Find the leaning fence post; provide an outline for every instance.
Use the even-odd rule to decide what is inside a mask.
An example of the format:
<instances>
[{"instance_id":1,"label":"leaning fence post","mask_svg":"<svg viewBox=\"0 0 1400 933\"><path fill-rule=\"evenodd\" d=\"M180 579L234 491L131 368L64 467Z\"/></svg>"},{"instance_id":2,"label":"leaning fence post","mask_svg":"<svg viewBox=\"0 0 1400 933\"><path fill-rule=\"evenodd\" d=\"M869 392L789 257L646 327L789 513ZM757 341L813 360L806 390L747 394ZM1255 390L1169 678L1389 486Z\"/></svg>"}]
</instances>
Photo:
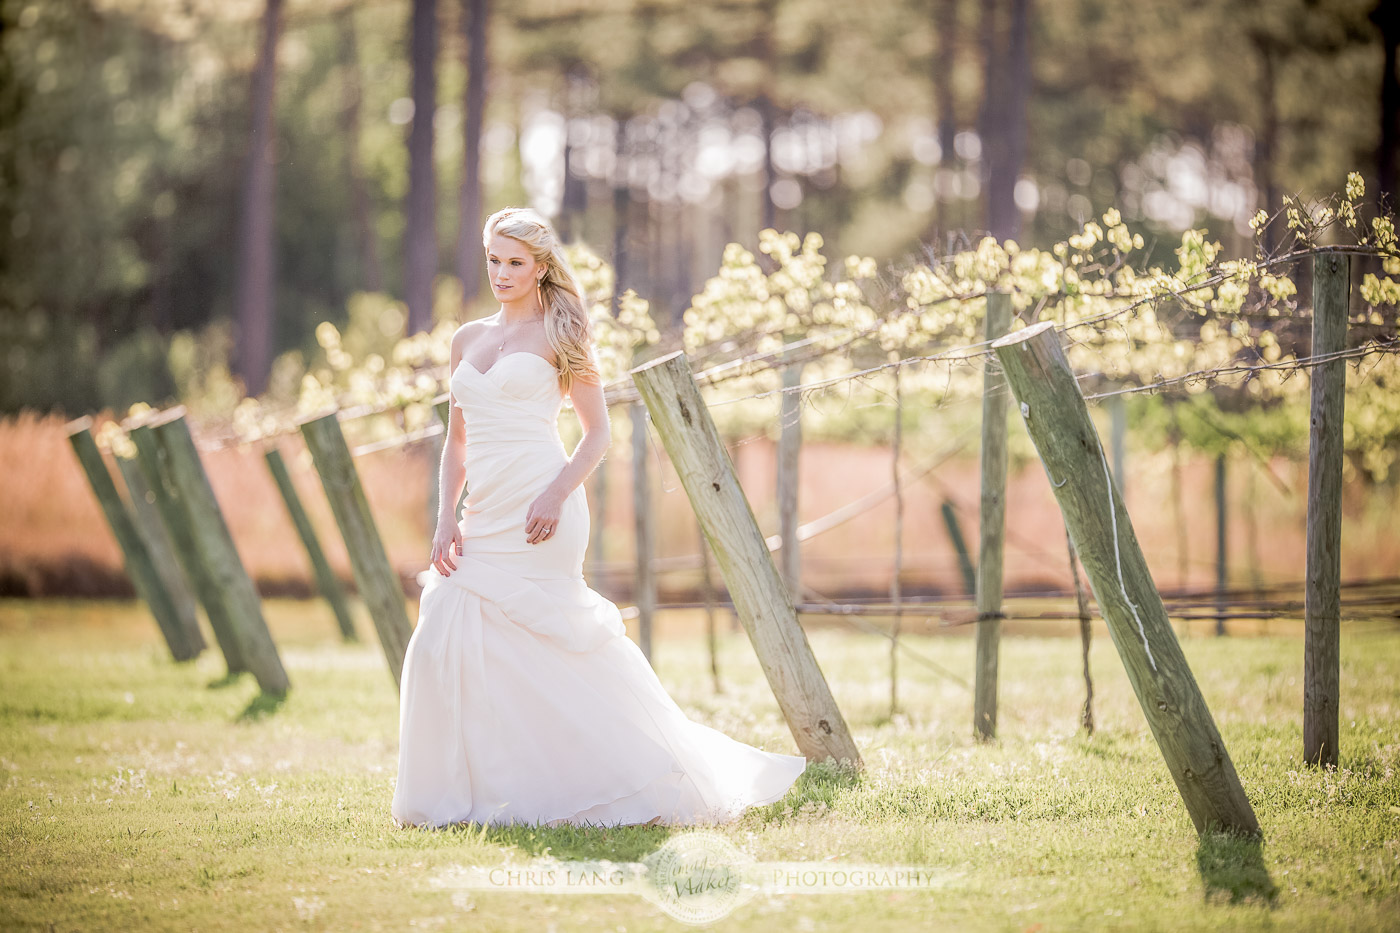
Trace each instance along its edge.
<instances>
[{"instance_id":1,"label":"leaning fence post","mask_svg":"<svg viewBox=\"0 0 1400 933\"><path fill-rule=\"evenodd\" d=\"M156 500L155 504L175 547L175 552L205 612L227 666L228 675L234 675L249 671L235 623L231 617L220 589L197 546L189 511L174 485L167 478L157 444L148 423L139 423L128 428L127 433L137 452L137 462Z\"/></svg>"},{"instance_id":2,"label":"leaning fence post","mask_svg":"<svg viewBox=\"0 0 1400 933\"><path fill-rule=\"evenodd\" d=\"M389 562L342 431L336 410L303 419L299 425L346 547L360 595L374 624L396 685L400 686L403 663L412 628L407 612L402 584Z\"/></svg>"},{"instance_id":3,"label":"leaning fence post","mask_svg":"<svg viewBox=\"0 0 1400 933\"><path fill-rule=\"evenodd\" d=\"M974 700L974 729L978 739L992 739L996 734L1000 624L1002 612L1007 457L1006 436L1007 391L1003 379L992 365L984 369L981 436L981 493L979 515L979 555L976 567L976 599L978 611ZM1011 294L993 291L986 296L985 336L993 341L1007 332L1011 317Z\"/></svg>"},{"instance_id":4,"label":"leaning fence post","mask_svg":"<svg viewBox=\"0 0 1400 933\"><path fill-rule=\"evenodd\" d=\"M270 447L265 454L265 459L300 539L307 553L318 588L331 607L344 641L356 641L357 637L347 597L341 582L331 569L312 524L302 504L280 452L276 447Z\"/></svg>"},{"instance_id":5,"label":"leaning fence post","mask_svg":"<svg viewBox=\"0 0 1400 933\"><path fill-rule=\"evenodd\" d=\"M145 425L155 443L155 452L162 476L188 514L195 547L216 586L233 627L244 662L265 694L284 695L289 687L288 678L262 612L260 597L239 556L221 509L199 457L182 406L147 421Z\"/></svg>"},{"instance_id":6,"label":"leaning fence post","mask_svg":"<svg viewBox=\"0 0 1400 933\"><path fill-rule=\"evenodd\" d=\"M1345 360L1334 359L1314 365L1311 371L1311 405L1306 533L1304 692L1303 728L1304 762L1335 766L1338 759L1339 725L1340 590L1341 518ZM1349 260L1343 253L1315 254L1313 264L1312 357L1345 351L1349 309Z\"/></svg>"},{"instance_id":7,"label":"leaning fence post","mask_svg":"<svg viewBox=\"0 0 1400 933\"><path fill-rule=\"evenodd\" d=\"M699 519L725 581L737 613L754 645L755 653L801 752L810 760L845 759L857 767L864 766L857 747L798 621L791 596L775 565L708 410L701 397L684 354L677 351L632 370L631 375Z\"/></svg>"},{"instance_id":8,"label":"leaning fence post","mask_svg":"<svg viewBox=\"0 0 1400 933\"><path fill-rule=\"evenodd\" d=\"M68 438L124 556L126 569L138 594L147 604L174 659L182 662L195 658L206 645L196 626L192 631L184 624L179 610L157 569L154 559L133 518L122 501L91 432L92 418L84 417L68 424Z\"/></svg>"},{"instance_id":9,"label":"leaning fence post","mask_svg":"<svg viewBox=\"0 0 1400 933\"><path fill-rule=\"evenodd\" d=\"M146 542L160 578L164 583L178 612L181 623L202 649L206 643L199 628L197 602L178 560L172 540L155 504L155 495L147 481L133 450L130 458L115 452L113 459L124 480L132 508L132 516L139 531Z\"/></svg>"},{"instance_id":10,"label":"leaning fence post","mask_svg":"<svg viewBox=\"0 0 1400 933\"><path fill-rule=\"evenodd\" d=\"M1072 539L1137 697L1198 834L1215 827L1258 837L1260 827L1209 710L1175 636L1137 540L1120 493L1113 480L1103 448L1052 322L1046 321L1005 336L992 343L1020 409L1023 422L1043 462Z\"/></svg>"},{"instance_id":11,"label":"leaning fence post","mask_svg":"<svg viewBox=\"0 0 1400 933\"><path fill-rule=\"evenodd\" d=\"M972 562L952 500L944 499L941 505L940 510L949 539L957 558L958 566L964 586L965 593L975 599L976 589L976 570Z\"/></svg>"}]
</instances>

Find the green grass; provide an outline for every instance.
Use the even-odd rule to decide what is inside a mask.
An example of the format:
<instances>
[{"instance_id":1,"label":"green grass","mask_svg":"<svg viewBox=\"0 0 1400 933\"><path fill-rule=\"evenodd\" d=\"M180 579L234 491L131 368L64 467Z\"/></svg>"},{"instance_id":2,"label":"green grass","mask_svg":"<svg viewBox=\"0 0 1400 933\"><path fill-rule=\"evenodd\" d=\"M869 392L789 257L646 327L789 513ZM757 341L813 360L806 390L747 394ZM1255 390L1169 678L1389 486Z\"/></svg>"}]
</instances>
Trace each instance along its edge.
<instances>
[{"instance_id":1,"label":"green grass","mask_svg":"<svg viewBox=\"0 0 1400 933\"><path fill-rule=\"evenodd\" d=\"M950 874L950 884L933 890L852 894L759 896L717 924L727 930L902 930L930 926L999 930L1395 929L1400 926L1400 631L1358 625L1342 637L1341 768L1325 772L1301 767L1302 642L1295 638L1188 638L1186 652L1264 829L1262 846L1226 837L1197 838L1107 638L1094 644L1097 733L1088 739L1075 728L1083 692L1076 639L1016 637L1003 640L1000 738L989 746L973 742L968 691L907 657L900 662L900 713L888 716L888 643L828 628L809 636L868 764L858 776L813 766L782 802L753 810L720 831L757 860L919 865ZM676 832L665 827L398 830L387 813L396 770L397 697L377 642L342 646L320 604L270 600L266 609L294 686L284 703L265 702L248 676L226 681L215 650L182 667L167 659L151 621L128 604L0 601L0 928L28 930L303 929L672 930L688 928L635 895L556 895L454 890L432 880L455 866L503 864L507 856L639 860ZM726 691L714 695L700 639L661 639L656 648L657 671L678 702L694 717L768 750L795 751L745 637L725 634L720 663ZM973 646L967 637L910 638L917 650L969 678Z\"/></svg>"}]
</instances>

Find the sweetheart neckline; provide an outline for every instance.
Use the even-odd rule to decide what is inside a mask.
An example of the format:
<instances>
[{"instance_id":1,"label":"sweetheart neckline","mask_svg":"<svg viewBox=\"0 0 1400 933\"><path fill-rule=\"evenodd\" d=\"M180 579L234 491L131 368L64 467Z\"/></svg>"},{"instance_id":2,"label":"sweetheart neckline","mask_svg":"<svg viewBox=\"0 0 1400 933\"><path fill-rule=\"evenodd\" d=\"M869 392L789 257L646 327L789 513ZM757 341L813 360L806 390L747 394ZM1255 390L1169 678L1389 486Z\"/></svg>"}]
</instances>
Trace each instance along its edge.
<instances>
[{"instance_id":1,"label":"sweetheart neckline","mask_svg":"<svg viewBox=\"0 0 1400 933\"><path fill-rule=\"evenodd\" d=\"M540 355L527 351L512 351L497 358L486 371L479 370L464 357L459 363L458 369L465 365L479 375L485 376L490 374L501 362L510 357L520 355L530 356L538 359L553 370L555 365Z\"/></svg>"}]
</instances>

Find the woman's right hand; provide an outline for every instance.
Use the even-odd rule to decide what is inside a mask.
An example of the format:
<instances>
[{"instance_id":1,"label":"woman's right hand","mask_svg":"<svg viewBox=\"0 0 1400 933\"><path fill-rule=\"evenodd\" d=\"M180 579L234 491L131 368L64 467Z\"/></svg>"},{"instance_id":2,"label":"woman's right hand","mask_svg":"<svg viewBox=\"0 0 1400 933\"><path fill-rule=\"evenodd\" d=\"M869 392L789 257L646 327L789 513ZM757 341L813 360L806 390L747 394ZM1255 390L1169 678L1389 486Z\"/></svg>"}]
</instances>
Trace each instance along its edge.
<instances>
[{"instance_id":1,"label":"woman's right hand","mask_svg":"<svg viewBox=\"0 0 1400 933\"><path fill-rule=\"evenodd\" d=\"M433 540L430 558L432 564L443 576L447 576L457 568L453 560L453 556L461 556L463 547L461 531L456 521L445 518L439 521Z\"/></svg>"}]
</instances>

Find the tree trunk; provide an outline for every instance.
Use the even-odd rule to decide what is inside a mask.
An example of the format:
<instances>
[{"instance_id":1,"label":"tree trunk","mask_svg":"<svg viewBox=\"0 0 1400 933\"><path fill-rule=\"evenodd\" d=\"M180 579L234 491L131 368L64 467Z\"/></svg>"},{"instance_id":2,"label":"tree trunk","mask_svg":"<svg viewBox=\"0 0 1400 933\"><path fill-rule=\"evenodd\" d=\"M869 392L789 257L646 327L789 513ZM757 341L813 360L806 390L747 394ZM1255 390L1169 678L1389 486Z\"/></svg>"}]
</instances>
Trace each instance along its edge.
<instances>
[{"instance_id":1,"label":"tree trunk","mask_svg":"<svg viewBox=\"0 0 1400 933\"><path fill-rule=\"evenodd\" d=\"M1270 214L1279 209L1281 202L1275 179L1274 162L1278 139L1278 114L1274 51L1272 39L1256 33L1252 38L1259 58L1260 68L1258 97L1262 108L1260 131L1256 141L1254 171L1257 182L1256 186L1263 200L1261 207ZM1278 243L1277 224L1271 223L1262 229L1262 245L1266 254L1272 254Z\"/></svg>"},{"instance_id":2,"label":"tree trunk","mask_svg":"<svg viewBox=\"0 0 1400 933\"><path fill-rule=\"evenodd\" d=\"M958 0L934 0L936 11L938 49L933 61L934 94L937 108L936 117L937 136L940 147L942 162L954 157L954 140L957 128L953 88L953 77L956 43Z\"/></svg>"},{"instance_id":3,"label":"tree trunk","mask_svg":"<svg viewBox=\"0 0 1400 933\"><path fill-rule=\"evenodd\" d=\"M437 0L413 0L410 45L413 111L408 140L409 160L409 187L405 208L404 294L408 310L407 336L432 328L433 279L437 260L435 174L433 158L433 128L436 100Z\"/></svg>"},{"instance_id":4,"label":"tree trunk","mask_svg":"<svg viewBox=\"0 0 1400 933\"><path fill-rule=\"evenodd\" d=\"M464 123L464 154L463 177L459 192L459 212L460 222L457 249L457 275L462 284L462 301L465 308L470 308L479 295L482 283L483 250L480 238L483 223L480 150L488 78L487 33L489 22L489 0L463 0L463 29L467 50L466 70L468 77Z\"/></svg>"},{"instance_id":5,"label":"tree trunk","mask_svg":"<svg viewBox=\"0 0 1400 933\"><path fill-rule=\"evenodd\" d=\"M1018 237L1020 233L1020 212L1014 201L1015 184L1025 160L1027 141L1026 112L1030 89L1029 16L1030 0L1010 0L1011 18L1009 40L1004 50L993 54L988 63L988 93L995 96L988 102L986 128L983 139L986 226L991 235L1002 241ZM987 16L994 15L990 3Z\"/></svg>"},{"instance_id":6,"label":"tree trunk","mask_svg":"<svg viewBox=\"0 0 1400 933\"><path fill-rule=\"evenodd\" d=\"M630 284L632 273L629 262L628 237L631 194L628 176L628 159L629 153L627 144L628 118L620 114L616 119L615 144L615 161L613 171L613 254L614 288L612 311L617 314L618 300Z\"/></svg>"},{"instance_id":7,"label":"tree trunk","mask_svg":"<svg viewBox=\"0 0 1400 933\"><path fill-rule=\"evenodd\" d=\"M758 101L764 152L763 167L764 178L761 205L761 229L776 228L776 206L772 197L772 189L777 179L772 156L772 143L776 120L773 95L777 69L773 35L775 30L776 0L763 0L761 7L763 19L763 31L760 37L766 86L761 91Z\"/></svg>"},{"instance_id":8,"label":"tree trunk","mask_svg":"<svg viewBox=\"0 0 1400 933\"><path fill-rule=\"evenodd\" d=\"M276 54L283 0L267 0L263 17L261 45L253 79L252 96L252 123L245 172L240 223L240 249L236 306L238 331L237 373L243 380L246 394L253 396L263 393L270 369L274 294L276 274L275 237L275 131L274 114Z\"/></svg>"},{"instance_id":9,"label":"tree trunk","mask_svg":"<svg viewBox=\"0 0 1400 933\"><path fill-rule=\"evenodd\" d=\"M1397 48L1400 44L1400 7L1387 0L1380 0L1370 16L1380 29L1383 48L1383 68L1380 95L1381 125L1380 140L1377 153L1378 199L1381 194L1389 194L1393 204L1400 178L1400 77L1397 73Z\"/></svg>"},{"instance_id":10,"label":"tree trunk","mask_svg":"<svg viewBox=\"0 0 1400 933\"><path fill-rule=\"evenodd\" d=\"M954 142L957 130L953 86L953 75L955 58L958 0L933 0L937 48L932 60L932 80L936 111L934 117L940 151L940 167L954 164L955 156ZM938 250L943 239L942 233L949 225L945 216L949 202L937 201L926 230L926 237Z\"/></svg>"},{"instance_id":11,"label":"tree trunk","mask_svg":"<svg viewBox=\"0 0 1400 933\"><path fill-rule=\"evenodd\" d=\"M361 88L358 55L358 42L352 5L347 4L336 11L335 18L339 34L342 104L340 116L345 156L344 169L351 202L357 251L361 265L362 285L366 291L378 292L383 290L382 272L370 202L359 160Z\"/></svg>"}]
</instances>

